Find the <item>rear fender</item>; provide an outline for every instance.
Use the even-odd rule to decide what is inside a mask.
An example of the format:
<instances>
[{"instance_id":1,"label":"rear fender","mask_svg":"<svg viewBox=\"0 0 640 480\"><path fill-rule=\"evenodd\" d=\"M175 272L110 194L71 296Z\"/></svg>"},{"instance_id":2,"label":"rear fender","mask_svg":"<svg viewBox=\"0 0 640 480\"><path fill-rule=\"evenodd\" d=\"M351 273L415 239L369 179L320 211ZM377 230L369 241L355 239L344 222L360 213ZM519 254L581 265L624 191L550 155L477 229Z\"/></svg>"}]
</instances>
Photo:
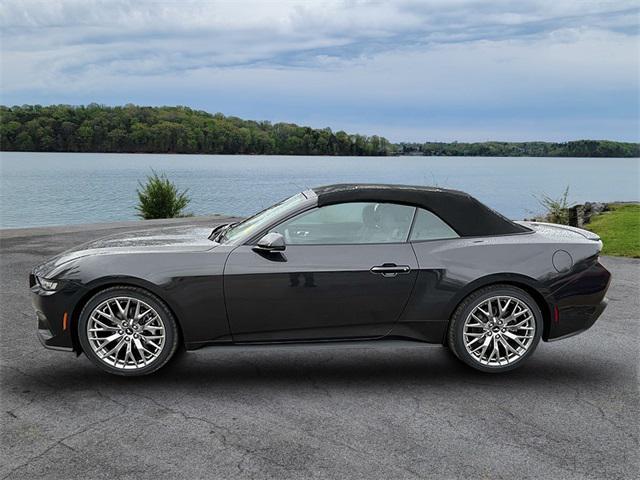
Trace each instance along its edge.
<instances>
[{"instance_id":1,"label":"rear fender","mask_svg":"<svg viewBox=\"0 0 640 480\"><path fill-rule=\"evenodd\" d=\"M474 280L459 290L450 303L446 318L451 319L456 309L463 300L469 295L475 291L491 285L502 284L511 285L520 288L533 297L541 311L543 318L543 339L547 336L549 331L553 310L553 297L548 288L538 281L525 275L514 273L496 273Z\"/></svg>"}]
</instances>

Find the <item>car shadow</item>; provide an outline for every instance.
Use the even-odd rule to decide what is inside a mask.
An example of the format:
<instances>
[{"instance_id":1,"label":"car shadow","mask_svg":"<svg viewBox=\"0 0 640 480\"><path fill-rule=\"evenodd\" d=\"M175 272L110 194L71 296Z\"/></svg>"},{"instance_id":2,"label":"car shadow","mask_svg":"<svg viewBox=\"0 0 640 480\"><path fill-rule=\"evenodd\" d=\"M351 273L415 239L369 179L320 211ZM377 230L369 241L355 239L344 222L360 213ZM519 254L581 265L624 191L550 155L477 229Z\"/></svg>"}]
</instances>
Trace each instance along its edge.
<instances>
[{"instance_id":1,"label":"car shadow","mask_svg":"<svg viewBox=\"0 0 640 480\"><path fill-rule=\"evenodd\" d=\"M142 377L123 377L109 374L98 369L84 356L55 369L34 365L23 375L17 375L10 381L6 374L3 380L25 386L40 378L68 392L97 388L119 388L152 389L169 385L186 393L190 391L222 390L281 389L311 382L329 389L355 390L367 387L403 388L407 386L477 386L489 388L515 388L532 389L542 386L591 385L616 382L615 378L625 374L613 365L607 365L594 359L590 361L564 357L560 358L553 352L533 356L525 365L516 370L500 374L489 374L476 371L458 361L446 348L428 347L391 350L359 349L348 349L325 351L296 351L276 350L241 351L208 349L196 352L185 352L156 373Z\"/></svg>"}]
</instances>

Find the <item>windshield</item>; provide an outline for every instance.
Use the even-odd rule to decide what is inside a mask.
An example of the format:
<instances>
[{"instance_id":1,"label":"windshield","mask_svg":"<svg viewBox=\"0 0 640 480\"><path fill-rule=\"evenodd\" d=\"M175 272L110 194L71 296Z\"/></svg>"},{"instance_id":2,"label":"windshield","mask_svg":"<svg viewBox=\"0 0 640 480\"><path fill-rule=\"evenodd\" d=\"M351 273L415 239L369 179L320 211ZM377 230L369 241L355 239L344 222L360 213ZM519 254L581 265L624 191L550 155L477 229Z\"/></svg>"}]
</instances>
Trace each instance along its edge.
<instances>
[{"instance_id":1,"label":"windshield","mask_svg":"<svg viewBox=\"0 0 640 480\"><path fill-rule=\"evenodd\" d=\"M282 201L231 227L222 235L221 242L231 242L238 238L251 235L267 227L270 223L284 212L288 210L297 204L301 203L307 198L303 193L299 193Z\"/></svg>"}]
</instances>

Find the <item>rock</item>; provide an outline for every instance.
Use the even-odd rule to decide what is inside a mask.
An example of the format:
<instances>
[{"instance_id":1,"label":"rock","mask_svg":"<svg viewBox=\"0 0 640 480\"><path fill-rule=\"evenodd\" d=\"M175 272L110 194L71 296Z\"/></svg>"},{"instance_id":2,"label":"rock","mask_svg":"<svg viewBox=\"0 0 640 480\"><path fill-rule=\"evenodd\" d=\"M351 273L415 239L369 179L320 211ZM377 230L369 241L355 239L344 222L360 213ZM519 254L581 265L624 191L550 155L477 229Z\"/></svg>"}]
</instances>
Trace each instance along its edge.
<instances>
[{"instance_id":1,"label":"rock","mask_svg":"<svg viewBox=\"0 0 640 480\"><path fill-rule=\"evenodd\" d=\"M608 210L608 204L600 202L587 202L582 205L576 205L569 208L569 226L581 227L590 222L592 216Z\"/></svg>"},{"instance_id":2,"label":"rock","mask_svg":"<svg viewBox=\"0 0 640 480\"><path fill-rule=\"evenodd\" d=\"M590 222L592 216L609 210L609 204L600 202L587 202L583 204L579 204L568 208L568 225L581 228ZM554 222L549 214L544 214L540 215L537 215L530 219L525 219L525 221L550 222Z\"/></svg>"}]
</instances>

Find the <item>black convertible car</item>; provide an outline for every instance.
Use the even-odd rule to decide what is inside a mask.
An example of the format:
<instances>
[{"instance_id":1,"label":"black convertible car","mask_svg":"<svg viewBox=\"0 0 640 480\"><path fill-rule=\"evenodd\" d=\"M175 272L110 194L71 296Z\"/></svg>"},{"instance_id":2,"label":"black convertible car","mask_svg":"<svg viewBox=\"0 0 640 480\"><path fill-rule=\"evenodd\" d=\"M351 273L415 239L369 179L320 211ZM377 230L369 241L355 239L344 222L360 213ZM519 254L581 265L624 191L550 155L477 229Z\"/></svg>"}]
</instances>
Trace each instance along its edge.
<instances>
[{"instance_id":1,"label":"black convertible car","mask_svg":"<svg viewBox=\"0 0 640 480\"><path fill-rule=\"evenodd\" d=\"M241 222L208 228L179 226L112 236L74 248L35 268L29 278L38 320L38 336L46 348L83 352L100 368L119 375L149 374L166 364L181 345L190 351L204 346L260 344L399 341L447 344L459 359L480 371L501 372L520 366L534 351L540 339L552 341L587 330L605 309L610 273L597 261L602 244L598 236L584 230L555 224L512 222L461 191L409 186L348 184L320 187L297 194Z\"/></svg>"}]
</instances>

